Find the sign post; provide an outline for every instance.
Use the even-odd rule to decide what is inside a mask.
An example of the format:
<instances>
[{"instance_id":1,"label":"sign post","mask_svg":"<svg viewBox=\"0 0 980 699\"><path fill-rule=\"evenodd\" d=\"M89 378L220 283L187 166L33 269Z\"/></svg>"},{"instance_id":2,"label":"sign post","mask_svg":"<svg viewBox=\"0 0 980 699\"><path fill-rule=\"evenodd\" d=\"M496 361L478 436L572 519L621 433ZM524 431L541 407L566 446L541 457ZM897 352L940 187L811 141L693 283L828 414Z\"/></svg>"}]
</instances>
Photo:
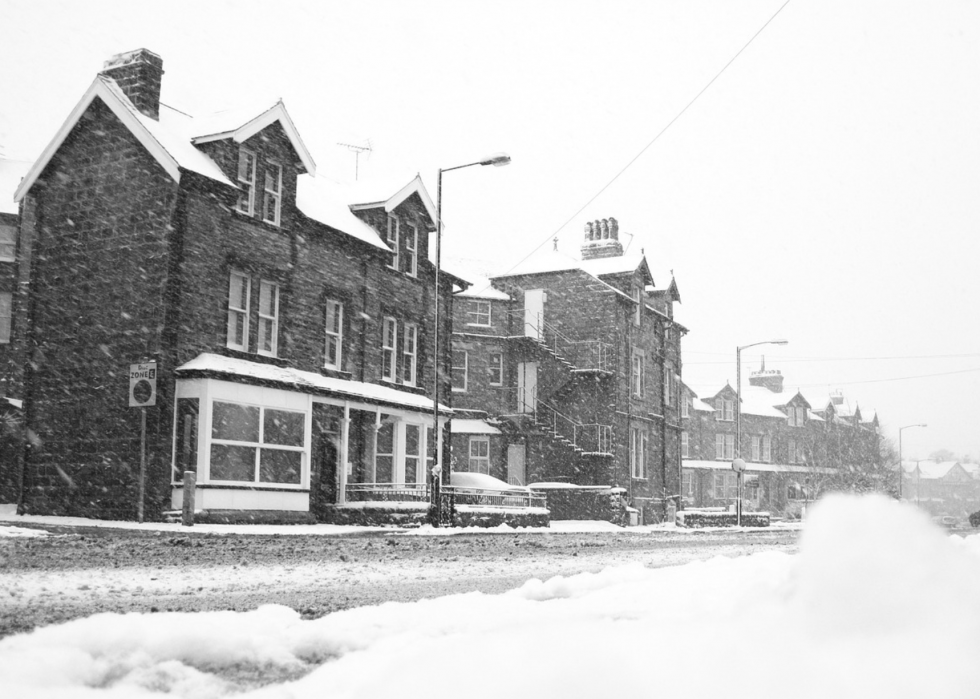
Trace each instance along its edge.
<instances>
[{"instance_id":1,"label":"sign post","mask_svg":"<svg viewBox=\"0 0 980 699\"><path fill-rule=\"evenodd\" d=\"M746 466L745 461L740 458L735 458L732 463L732 469L737 473L737 489L736 512L736 522L737 526L741 527L742 499L743 476Z\"/></svg>"},{"instance_id":2,"label":"sign post","mask_svg":"<svg viewBox=\"0 0 980 699\"><path fill-rule=\"evenodd\" d=\"M129 407L139 407L141 411L140 464L138 480L138 488L137 517L139 524L144 522L144 510L146 467L146 408L155 405L157 393L157 365L155 361L149 361L130 365L129 376Z\"/></svg>"}]
</instances>

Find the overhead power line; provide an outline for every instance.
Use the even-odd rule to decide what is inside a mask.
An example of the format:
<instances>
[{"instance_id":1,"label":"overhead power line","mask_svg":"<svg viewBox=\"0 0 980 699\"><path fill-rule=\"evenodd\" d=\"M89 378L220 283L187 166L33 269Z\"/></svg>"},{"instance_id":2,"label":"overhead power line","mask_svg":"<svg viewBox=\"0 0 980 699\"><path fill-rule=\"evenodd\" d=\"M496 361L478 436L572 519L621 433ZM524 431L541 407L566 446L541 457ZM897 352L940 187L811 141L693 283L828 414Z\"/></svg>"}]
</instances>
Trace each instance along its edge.
<instances>
[{"instance_id":1,"label":"overhead power line","mask_svg":"<svg viewBox=\"0 0 980 699\"><path fill-rule=\"evenodd\" d=\"M601 195L643 155L713 84L755 40L783 10L791 0L786 0L772 16L760 27L738 51L678 113L669 123L665 126L623 167L584 204L553 232L548 235L530 252L504 273L510 273L550 241Z\"/></svg>"},{"instance_id":2,"label":"overhead power line","mask_svg":"<svg viewBox=\"0 0 980 699\"><path fill-rule=\"evenodd\" d=\"M924 359L949 359L976 358L980 357L980 353L969 353L965 354L912 355L898 356L874 356L852 357L799 357L795 358L779 357L779 364L790 363L814 362L849 361L870 361ZM685 361L684 366L701 365L723 365L728 364L732 362L719 360L720 361ZM688 354L722 354L720 353L696 353L692 352Z\"/></svg>"}]
</instances>

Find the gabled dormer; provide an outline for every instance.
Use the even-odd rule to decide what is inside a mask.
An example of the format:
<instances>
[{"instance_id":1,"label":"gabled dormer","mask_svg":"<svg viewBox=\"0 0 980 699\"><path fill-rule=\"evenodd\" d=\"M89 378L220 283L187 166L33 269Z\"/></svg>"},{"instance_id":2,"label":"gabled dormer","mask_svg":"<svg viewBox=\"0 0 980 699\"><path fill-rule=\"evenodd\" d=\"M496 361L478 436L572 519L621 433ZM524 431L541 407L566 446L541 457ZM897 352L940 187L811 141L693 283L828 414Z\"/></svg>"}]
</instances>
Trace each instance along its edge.
<instances>
[{"instance_id":1,"label":"gabled dormer","mask_svg":"<svg viewBox=\"0 0 980 699\"><path fill-rule=\"evenodd\" d=\"M416 177L394 192L366 184L360 190L359 203L350 203L350 211L374 229L392 252L387 267L392 271L417 280L422 271L434 269L429 259L429 233L436 230L436 208L423 183L420 176Z\"/></svg>"},{"instance_id":2,"label":"gabled dormer","mask_svg":"<svg viewBox=\"0 0 980 699\"><path fill-rule=\"evenodd\" d=\"M725 422L732 422L735 418L735 407L738 396L736 391L727 383L717 394L707 401L715 410L714 416L716 421Z\"/></svg>"},{"instance_id":3,"label":"gabled dormer","mask_svg":"<svg viewBox=\"0 0 980 699\"><path fill-rule=\"evenodd\" d=\"M788 425L795 427L804 427L807 423L809 412L811 406L799 391L782 407L787 416Z\"/></svg>"},{"instance_id":4,"label":"gabled dormer","mask_svg":"<svg viewBox=\"0 0 980 699\"><path fill-rule=\"evenodd\" d=\"M315 175L316 166L281 100L269 107L232 110L194 119L191 142L214 161L238 189L232 209L241 216L275 227L290 227L296 207L297 177L304 174Z\"/></svg>"}]
</instances>

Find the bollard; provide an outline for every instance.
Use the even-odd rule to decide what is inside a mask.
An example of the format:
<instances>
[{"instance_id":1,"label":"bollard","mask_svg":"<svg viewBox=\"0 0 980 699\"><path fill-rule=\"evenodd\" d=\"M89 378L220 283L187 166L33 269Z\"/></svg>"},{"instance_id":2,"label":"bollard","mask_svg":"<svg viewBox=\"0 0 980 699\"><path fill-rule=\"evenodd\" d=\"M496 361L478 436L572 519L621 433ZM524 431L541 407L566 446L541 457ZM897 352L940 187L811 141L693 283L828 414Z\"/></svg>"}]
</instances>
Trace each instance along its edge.
<instances>
[{"instance_id":1,"label":"bollard","mask_svg":"<svg viewBox=\"0 0 980 699\"><path fill-rule=\"evenodd\" d=\"M194 508L196 484L196 472L192 471L185 471L183 475L182 521L182 525L186 527L194 526Z\"/></svg>"}]
</instances>

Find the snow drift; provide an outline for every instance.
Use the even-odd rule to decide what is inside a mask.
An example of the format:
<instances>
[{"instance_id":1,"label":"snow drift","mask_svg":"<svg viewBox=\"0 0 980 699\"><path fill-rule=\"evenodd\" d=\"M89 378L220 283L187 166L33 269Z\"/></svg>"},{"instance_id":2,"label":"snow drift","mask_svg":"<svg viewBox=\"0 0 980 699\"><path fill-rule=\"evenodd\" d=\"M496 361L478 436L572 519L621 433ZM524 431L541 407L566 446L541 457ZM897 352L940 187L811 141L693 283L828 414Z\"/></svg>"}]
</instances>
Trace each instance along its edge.
<instances>
[{"instance_id":1,"label":"snow drift","mask_svg":"<svg viewBox=\"0 0 980 699\"><path fill-rule=\"evenodd\" d=\"M974 699L980 686L980 598L972 590L980 575L980 537L948 537L916 510L884 498L829 497L811 510L798 556L768 553L653 570L629 564L597 573L528 583L503 595L470 594L350 610L307 622L289 608L272 606L245 613L99 615L0 641L0 682L10 696L53 697L211 697L226 694L253 697L601 697L621 694L700 697L934 697Z\"/></svg>"}]
</instances>

